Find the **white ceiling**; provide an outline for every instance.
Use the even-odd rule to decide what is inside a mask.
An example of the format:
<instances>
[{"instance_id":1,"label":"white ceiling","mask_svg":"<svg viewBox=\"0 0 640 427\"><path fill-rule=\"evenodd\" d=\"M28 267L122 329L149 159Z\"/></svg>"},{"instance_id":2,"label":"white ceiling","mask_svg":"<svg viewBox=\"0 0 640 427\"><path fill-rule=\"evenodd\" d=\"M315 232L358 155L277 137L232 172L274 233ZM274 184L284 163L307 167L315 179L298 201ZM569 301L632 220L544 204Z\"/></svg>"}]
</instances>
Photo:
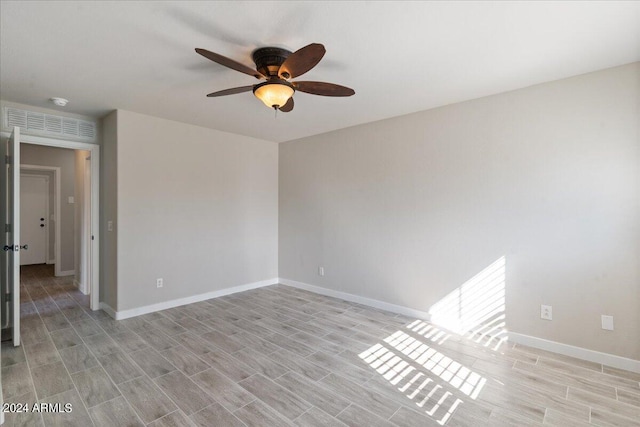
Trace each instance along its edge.
<instances>
[{"instance_id":1,"label":"white ceiling","mask_svg":"<svg viewBox=\"0 0 640 427\"><path fill-rule=\"evenodd\" d=\"M118 108L268 140L280 142L489 95L640 60L640 2L368 2L301 2L120 2L1 1L0 6L0 96L4 100L57 109L47 99L57 96L71 99L66 111L99 117ZM328 51L318 66L297 80L321 80L353 87L357 94L349 98L332 98L296 93L296 108L290 113L278 113L277 117L249 92L220 98L205 98L208 92L257 83L254 78L218 65L196 54L194 48L205 48L252 66L251 51L260 46L279 46L294 51L312 42L323 43Z\"/></svg>"}]
</instances>

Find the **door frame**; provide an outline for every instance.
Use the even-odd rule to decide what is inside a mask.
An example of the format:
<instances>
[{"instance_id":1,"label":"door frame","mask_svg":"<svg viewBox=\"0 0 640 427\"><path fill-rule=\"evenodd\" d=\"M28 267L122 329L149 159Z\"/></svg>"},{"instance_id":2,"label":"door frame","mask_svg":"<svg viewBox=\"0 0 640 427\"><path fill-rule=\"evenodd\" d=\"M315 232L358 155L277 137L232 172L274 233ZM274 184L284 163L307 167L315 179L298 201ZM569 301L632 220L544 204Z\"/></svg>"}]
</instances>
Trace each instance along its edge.
<instances>
[{"instance_id":1,"label":"door frame","mask_svg":"<svg viewBox=\"0 0 640 427\"><path fill-rule=\"evenodd\" d=\"M28 171L28 175L49 176L47 175L40 175L36 172L50 172L53 174L54 186L54 207L55 227L54 234L55 238L54 251L54 273L56 277L61 276L61 244L60 239L61 233L60 214L61 210L60 199L61 189L60 184L61 168L57 167L24 164L20 165L21 175L23 171ZM49 244L47 243L47 258L46 263L49 263L51 258L49 252ZM50 212L49 214L48 222L50 225ZM47 241L48 239L49 233L47 233Z\"/></svg>"},{"instance_id":2,"label":"door frame","mask_svg":"<svg viewBox=\"0 0 640 427\"><path fill-rule=\"evenodd\" d=\"M83 214L80 244L80 270L81 280L79 284L79 288L85 295L89 293L88 278L91 274L91 268L92 266L90 262L92 248L90 244L86 244L90 241L91 229L91 217L92 213L91 196L91 158L90 155L84 159L83 184Z\"/></svg>"},{"instance_id":3,"label":"door frame","mask_svg":"<svg viewBox=\"0 0 640 427\"><path fill-rule=\"evenodd\" d=\"M99 214L99 190L100 146L96 144L85 143L30 135L21 135L21 143L71 149L76 150L85 150L90 152L91 172L91 225L92 233L90 242L91 246L91 253L90 266L91 276L88 278L90 283L89 287L91 291L90 300L90 306L91 310L99 310L99 279L100 259L99 255L100 241ZM1 132L2 137L10 137L10 132Z\"/></svg>"}]
</instances>

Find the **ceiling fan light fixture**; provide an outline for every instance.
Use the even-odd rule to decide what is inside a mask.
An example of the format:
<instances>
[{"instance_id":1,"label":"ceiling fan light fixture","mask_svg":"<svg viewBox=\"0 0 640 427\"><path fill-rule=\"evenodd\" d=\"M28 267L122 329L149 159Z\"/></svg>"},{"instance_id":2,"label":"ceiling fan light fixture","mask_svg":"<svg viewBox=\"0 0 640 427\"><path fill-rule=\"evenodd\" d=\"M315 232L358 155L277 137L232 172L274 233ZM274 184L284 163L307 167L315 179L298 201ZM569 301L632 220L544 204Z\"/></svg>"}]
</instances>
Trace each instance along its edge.
<instances>
[{"instance_id":1,"label":"ceiling fan light fixture","mask_svg":"<svg viewBox=\"0 0 640 427\"><path fill-rule=\"evenodd\" d=\"M283 80L279 80L277 81L269 81L256 85L253 90L254 95L270 108L277 108L285 105L295 92L293 85Z\"/></svg>"}]
</instances>

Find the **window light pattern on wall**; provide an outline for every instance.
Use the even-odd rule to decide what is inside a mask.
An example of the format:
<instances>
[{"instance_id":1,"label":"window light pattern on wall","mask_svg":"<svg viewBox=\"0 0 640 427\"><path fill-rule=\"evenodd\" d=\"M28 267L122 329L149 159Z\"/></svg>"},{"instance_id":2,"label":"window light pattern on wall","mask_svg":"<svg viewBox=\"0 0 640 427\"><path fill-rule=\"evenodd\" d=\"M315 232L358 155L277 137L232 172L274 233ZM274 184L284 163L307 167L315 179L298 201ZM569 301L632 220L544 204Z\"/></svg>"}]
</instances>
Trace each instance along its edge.
<instances>
[{"instance_id":1,"label":"window light pattern on wall","mask_svg":"<svg viewBox=\"0 0 640 427\"><path fill-rule=\"evenodd\" d=\"M435 304L430 308L431 322L496 350L507 340L505 309L505 295L506 261L503 255L497 260Z\"/></svg>"}]
</instances>

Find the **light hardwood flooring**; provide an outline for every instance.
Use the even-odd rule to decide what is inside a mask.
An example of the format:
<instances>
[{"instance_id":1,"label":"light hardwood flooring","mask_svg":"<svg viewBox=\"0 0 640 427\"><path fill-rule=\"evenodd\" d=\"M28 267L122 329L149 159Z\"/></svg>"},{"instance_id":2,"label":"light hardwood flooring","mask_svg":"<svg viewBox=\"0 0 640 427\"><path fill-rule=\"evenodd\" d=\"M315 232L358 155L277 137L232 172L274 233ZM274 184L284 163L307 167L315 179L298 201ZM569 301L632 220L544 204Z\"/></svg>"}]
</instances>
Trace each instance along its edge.
<instances>
[{"instance_id":1,"label":"light hardwood flooring","mask_svg":"<svg viewBox=\"0 0 640 427\"><path fill-rule=\"evenodd\" d=\"M426 322L281 285L270 286L115 322L102 311L88 311L88 299L73 287L71 278L52 278L50 266L23 267L22 282L22 347L2 346L2 386L5 402L71 403L72 413L6 414L6 426L271 426L472 426L597 425L640 426L640 375L506 342L498 348L444 331Z\"/></svg>"}]
</instances>

